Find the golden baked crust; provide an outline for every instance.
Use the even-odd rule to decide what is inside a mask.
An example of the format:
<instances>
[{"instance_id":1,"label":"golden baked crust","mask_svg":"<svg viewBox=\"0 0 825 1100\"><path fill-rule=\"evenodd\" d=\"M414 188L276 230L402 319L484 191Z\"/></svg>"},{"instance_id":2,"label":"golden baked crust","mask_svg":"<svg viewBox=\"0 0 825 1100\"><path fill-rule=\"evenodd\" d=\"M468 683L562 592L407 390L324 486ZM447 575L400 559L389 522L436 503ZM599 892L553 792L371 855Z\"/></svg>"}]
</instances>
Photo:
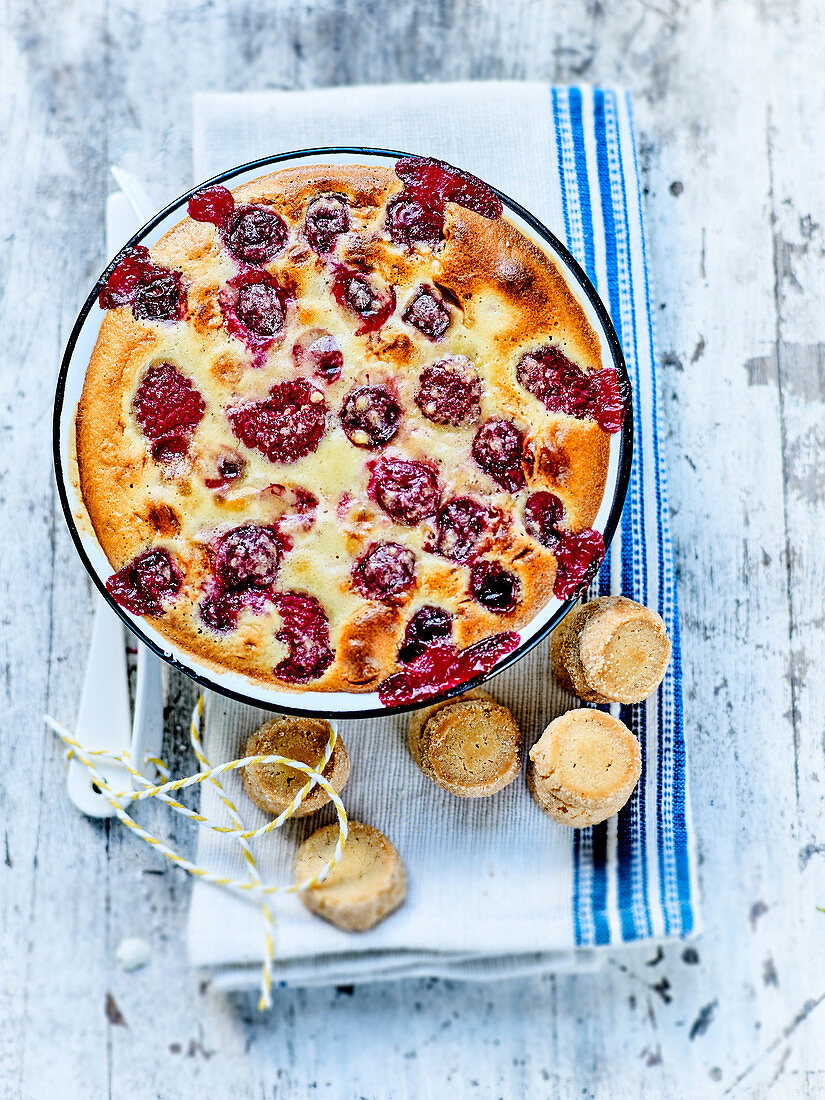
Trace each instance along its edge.
<instances>
[{"instance_id":1,"label":"golden baked crust","mask_svg":"<svg viewBox=\"0 0 825 1100\"><path fill-rule=\"evenodd\" d=\"M290 242L265 268L290 294L283 331L259 356L225 325L220 294L241 270L215 225L186 218L151 248L152 263L180 272L188 309L185 319L171 323L137 319L126 305L107 312L91 359L76 417L76 447L81 492L96 535L115 571L152 546L167 550L181 575L181 591L151 622L162 635L209 666L238 672L279 689L370 692L395 670L406 623L425 604L445 608L455 616L454 642L462 648L499 632L517 630L530 621L553 594L557 557L526 531L520 517L527 493L546 489L562 501L566 528L576 532L592 524L601 503L608 465L609 436L596 421L550 411L517 382L515 368L522 356L551 343L587 375L602 368L598 339L556 265L503 217L489 218L451 202L446 204L444 244L406 249L392 241L384 228L387 205L404 187L392 168L318 165L273 172L234 190L235 203L264 203L286 222ZM218 631L206 625L199 609L213 579L215 539L242 524L275 525L285 538L276 590L313 594L328 618L331 664L307 682L287 682L273 671L289 654L289 642L277 637L283 619L275 602L241 607L234 629ZM388 458L419 461L436 469L444 500L469 496L487 508L493 518L478 547L482 559L495 560L518 578L521 596L512 611L491 612L468 593L469 564L434 554L435 518L408 527L393 520L378 504L370 487L376 461ZM273 385L312 374L296 365L292 347L310 329L332 334L343 354L343 374L331 383L314 381L329 407L326 432L315 450L289 463L273 462L234 435L226 410L265 400ZM154 459L151 445L134 414L135 395L150 368L167 362L196 388L205 405L183 460L172 468ZM480 419L458 427L431 421L415 402L421 372L429 363L465 356L481 380ZM353 386L386 384L405 412L396 435L378 450L352 444L336 417ZM513 422L523 433L526 488L506 492L472 460L472 443L480 424L499 417ZM401 598L367 599L353 586L353 566L374 544L397 543L415 554L415 584ZM378 331L357 335L357 324L330 292L336 263L395 289L396 309ZM352 226L326 258L309 248L302 226L309 202L326 193L344 197ZM402 317L422 286L435 288L450 316L449 328L436 343ZM237 484L209 488L220 455L240 456L245 469ZM311 524L288 507L296 489L309 490L319 501Z\"/></svg>"}]
</instances>

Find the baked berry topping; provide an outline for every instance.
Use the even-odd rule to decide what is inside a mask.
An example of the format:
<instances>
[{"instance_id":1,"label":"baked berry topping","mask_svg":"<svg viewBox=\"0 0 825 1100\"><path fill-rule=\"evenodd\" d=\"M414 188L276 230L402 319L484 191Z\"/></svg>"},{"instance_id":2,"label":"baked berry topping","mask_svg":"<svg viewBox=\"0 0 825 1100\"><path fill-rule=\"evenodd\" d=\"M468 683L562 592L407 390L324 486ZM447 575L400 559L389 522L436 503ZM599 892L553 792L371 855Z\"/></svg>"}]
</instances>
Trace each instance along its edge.
<instances>
[{"instance_id":1,"label":"baked berry topping","mask_svg":"<svg viewBox=\"0 0 825 1100\"><path fill-rule=\"evenodd\" d=\"M230 191L223 186L217 185L199 192L188 201L188 214L193 220L211 223L222 230L226 227L235 209L235 201Z\"/></svg>"},{"instance_id":2,"label":"baked berry topping","mask_svg":"<svg viewBox=\"0 0 825 1100\"><path fill-rule=\"evenodd\" d=\"M389 601L411 590L415 584L415 556L412 550L396 543L381 543L372 547L357 561L352 574L354 588L367 598L382 601Z\"/></svg>"},{"instance_id":3,"label":"baked berry topping","mask_svg":"<svg viewBox=\"0 0 825 1100\"><path fill-rule=\"evenodd\" d=\"M204 399L188 378L184 376L172 365L164 362L150 366L143 375L136 391L132 406L133 413L145 436L152 440L158 440L175 437L171 450L178 448L178 440L186 443L186 437L194 431L203 417L205 410Z\"/></svg>"},{"instance_id":4,"label":"baked berry topping","mask_svg":"<svg viewBox=\"0 0 825 1100\"><path fill-rule=\"evenodd\" d=\"M391 288L378 289L367 276L342 265L336 265L332 286L332 294L341 307L361 318L363 323L356 331L356 336L376 331L384 324L394 311L396 302L395 293Z\"/></svg>"},{"instance_id":5,"label":"baked berry topping","mask_svg":"<svg viewBox=\"0 0 825 1100\"><path fill-rule=\"evenodd\" d=\"M401 196L390 203L387 210L387 229L391 239L396 243L410 249L417 245L424 245L434 249L443 240L444 211L430 208L415 198L407 196L404 191Z\"/></svg>"},{"instance_id":6,"label":"baked berry topping","mask_svg":"<svg viewBox=\"0 0 825 1100\"><path fill-rule=\"evenodd\" d=\"M416 244L424 244L433 247L443 239L445 202L451 201L490 218L500 217L503 205L496 194L479 179L444 162L429 158L403 158L395 164L396 173L405 185L402 193L388 208L387 228L392 240L409 248Z\"/></svg>"},{"instance_id":7,"label":"baked berry topping","mask_svg":"<svg viewBox=\"0 0 825 1100\"><path fill-rule=\"evenodd\" d=\"M136 319L158 321L172 321L181 319L185 311L185 297L182 291L182 273L157 266L151 261L148 250L143 246L136 246L123 258L108 278L99 296L100 305L105 309L113 309L130 305Z\"/></svg>"},{"instance_id":8,"label":"baked berry topping","mask_svg":"<svg viewBox=\"0 0 825 1100\"><path fill-rule=\"evenodd\" d=\"M443 359L427 366L421 372L418 391L415 400L424 416L435 423L454 426L461 426L473 423L480 416L481 381L471 361L462 355Z\"/></svg>"},{"instance_id":9,"label":"baked berry topping","mask_svg":"<svg viewBox=\"0 0 825 1100\"><path fill-rule=\"evenodd\" d=\"M519 429L508 420L491 420L484 423L478 430L474 439L472 450L473 456L479 468L502 488L514 494L525 485L525 479L522 465L523 443L524 436Z\"/></svg>"},{"instance_id":10,"label":"baked berry topping","mask_svg":"<svg viewBox=\"0 0 825 1100\"><path fill-rule=\"evenodd\" d=\"M134 614L158 616L163 612L166 605L174 599L181 589L182 576L167 550L160 548L145 550L106 581L107 591L116 601Z\"/></svg>"},{"instance_id":11,"label":"baked berry topping","mask_svg":"<svg viewBox=\"0 0 825 1100\"><path fill-rule=\"evenodd\" d=\"M567 599L588 586L596 575L605 555L605 549L602 534L589 528L578 532L560 532L554 543L550 547L556 556L557 572L554 587L554 594L560 599Z\"/></svg>"},{"instance_id":12,"label":"baked berry topping","mask_svg":"<svg viewBox=\"0 0 825 1100\"><path fill-rule=\"evenodd\" d=\"M245 462L239 455L232 453L227 453L219 456L216 465L216 477L205 479L206 488L215 489L223 488L242 477L245 467Z\"/></svg>"},{"instance_id":13,"label":"baked berry topping","mask_svg":"<svg viewBox=\"0 0 825 1100\"><path fill-rule=\"evenodd\" d=\"M348 205L344 199L337 195L331 194L316 197L309 205L305 220L304 235L311 248L317 253L323 255L332 251L339 236L350 229L350 218Z\"/></svg>"},{"instance_id":14,"label":"baked berry topping","mask_svg":"<svg viewBox=\"0 0 825 1100\"><path fill-rule=\"evenodd\" d=\"M580 418L595 420L605 432L614 433L621 429L628 394L624 394L614 367L605 367L588 375L572 362L555 346L549 345L522 357L515 372L519 383L542 402L549 410Z\"/></svg>"},{"instance_id":15,"label":"baked berry topping","mask_svg":"<svg viewBox=\"0 0 825 1100\"><path fill-rule=\"evenodd\" d=\"M472 566L470 580L470 593L479 603L490 611L499 614L511 612L520 600L521 588L518 576L504 569L498 561L483 560L477 562Z\"/></svg>"},{"instance_id":16,"label":"baked berry topping","mask_svg":"<svg viewBox=\"0 0 825 1100\"><path fill-rule=\"evenodd\" d=\"M419 702L458 686L479 675L486 673L519 645L519 635L514 632L501 632L459 651L451 642L438 640L428 645L401 670L387 678L378 688L379 699L385 706L402 705Z\"/></svg>"},{"instance_id":17,"label":"baked berry topping","mask_svg":"<svg viewBox=\"0 0 825 1100\"><path fill-rule=\"evenodd\" d=\"M233 433L249 448L258 450L274 463L291 463L316 450L326 430L327 405L321 392L303 378L276 384L271 388L269 397L262 402L245 404L228 410L227 414Z\"/></svg>"},{"instance_id":18,"label":"baked berry topping","mask_svg":"<svg viewBox=\"0 0 825 1100\"><path fill-rule=\"evenodd\" d=\"M543 491L531 494L524 508L524 526L528 534L553 552L556 558L557 571L554 586L554 595L560 599L567 599L588 585L594 578L604 557L605 549L602 534L589 528L578 532L569 531L559 526L564 517L563 503L554 494Z\"/></svg>"},{"instance_id":19,"label":"baked berry topping","mask_svg":"<svg viewBox=\"0 0 825 1100\"><path fill-rule=\"evenodd\" d=\"M335 381L341 374L343 366L343 355L334 336L321 329L312 329L303 333L293 346L292 353L297 366L310 370L324 381L328 383Z\"/></svg>"},{"instance_id":20,"label":"baked berry topping","mask_svg":"<svg viewBox=\"0 0 825 1100\"><path fill-rule=\"evenodd\" d=\"M403 644L398 653L398 659L401 663L408 664L423 654L429 646L438 641L450 640L452 633L453 616L444 609L429 605L425 605L418 610L409 621L406 627Z\"/></svg>"},{"instance_id":21,"label":"baked berry topping","mask_svg":"<svg viewBox=\"0 0 825 1100\"><path fill-rule=\"evenodd\" d=\"M466 561L476 551L480 538L489 518L488 510L469 497L459 497L448 501L437 513L437 536L435 546L435 552L448 559L460 562Z\"/></svg>"},{"instance_id":22,"label":"baked berry topping","mask_svg":"<svg viewBox=\"0 0 825 1100\"><path fill-rule=\"evenodd\" d=\"M220 588L231 590L242 590L250 588L266 589L270 587L276 579L282 552L282 545L277 530L270 526L250 524L234 528L219 538L214 547L214 572Z\"/></svg>"},{"instance_id":23,"label":"baked berry topping","mask_svg":"<svg viewBox=\"0 0 825 1100\"><path fill-rule=\"evenodd\" d=\"M236 628L239 613L249 601L248 593L238 590L227 590L216 587L199 603L198 610L202 620L209 628L218 633L226 633Z\"/></svg>"},{"instance_id":24,"label":"baked berry topping","mask_svg":"<svg viewBox=\"0 0 825 1100\"><path fill-rule=\"evenodd\" d=\"M161 465L172 467L178 464L188 452L188 440L179 434L160 438L154 441L151 450L154 461Z\"/></svg>"},{"instance_id":25,"label":"baked berry topping","mask_svg":"<svg viewBox=\"0 0 825 1100\"><path fill-rule=\"evenodd\" d=\"M523 520L525 529L532 538L546 546L550 546L559 537L559 526L564 516L564 508L560 499L552 493L545 491L539 491L530 495L524 507Z\"/></svg>"},{"instance_id":26,"label":"baked berry topping","mask_svg":"<svg viewBox=\"0 0 825 1100\"><path fill-rule=\"evenodd\" d=\"M288 239L288 231L286 225L275 212L265 207L256 205L238 206L228 222L224 235L226 246L237 260L255 266L260 266L269 262L286 246Z\"/></svg>"},{"instance_id":27,"label":"baked berry topping","mask_svg":"<svg viewBox=\"0 0 825 1100\"><path fill-rule=\"evenodd\" d=\"M275 675L287 683L303 683L320 677L333 661L334 655L329 643L329 622L324 609L316 598L306 593L291 591L274 595L273 600L282 619L282 626L275 637L289 647L289 655L274 668Z\"/></svg>"},{"instance_id":28,"label":"baked berry topping","mask_svg":"<svg viewBox=\"0 0 825 1100\"><path fill-rule=\"evenodd\" d=\"M408 324L416 328L424 335L433 341L437 341L443 336L450 324L450 313L441 300L427 287L422 287L405 312L402 319Z\"/></svg>"},{"instance_id":29,"label":"baked berry topping","mask_svg":"<svg viewBox=\"0 0 825 1100\"><path fill-rule=\"evenodd\" d=\"M440 502L440 489L435 471L423 462L390 458L373 467L370 489L381 508L397 522L409 526L415 526L425 518L436 513Z\"/></svg>"},{"instance_id":30,"label":"baked berry topping","mask_svg":"<svg viewBox=\"0 0 825 1100\"><path fill-rule=\"evenodd\" d=\"M397 433L402 413L401 407L394 397L382 386L360 386L349 393L345 399L340 414L341 425L350 442L356 446L374 448L386 443Z\"/></svg>"},{"instance_id":31,"label":"baked berry topping","mask_svg":"<svg viewBox=\"0 0 825 1100\"><path fill-rule=\"evenodd\" d=\"M284 310L277 289L264 281L247 283L240 288L236 310L239 318L249 331L258 337L272 338L284 327Z\"/></svg>"}]
</instances>

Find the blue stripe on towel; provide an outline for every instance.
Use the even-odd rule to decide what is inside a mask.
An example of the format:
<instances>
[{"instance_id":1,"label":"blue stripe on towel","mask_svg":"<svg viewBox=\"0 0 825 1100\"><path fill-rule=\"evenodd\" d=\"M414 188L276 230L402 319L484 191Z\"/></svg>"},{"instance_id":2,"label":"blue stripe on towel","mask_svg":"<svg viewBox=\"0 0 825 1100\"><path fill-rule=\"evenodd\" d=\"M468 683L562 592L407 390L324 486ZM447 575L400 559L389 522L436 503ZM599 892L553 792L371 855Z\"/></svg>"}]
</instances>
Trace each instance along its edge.
<instances>
[{"instance_id":1,"label":"blue stripe on towel","mask_svg":"<svg viewBox=\"0 0 825 1100\"><path fill-rule=\"evenodd\" d=\"M673 641L673 661L657 698L649 704L621 708L621 717L641 741L644 777L617 821L616 898L608 896L608 826L578 831L573 836L573 922L577 944L610 943L610 912L617 909L619 935L624 942L651 935L658 929L667 934L687 934L694 926L691 871L688 845L685 755L682 724L681 661L673 560L668 524L666 484L659 447L654 368L655 349L644 237L631 229L630 202L641 229L641 199L629 99L619 99L613 91L595 89L591 99L579 89L552 89L551 95L567 245L588 273L608 307L624 351L633 388L636 450L626 504L621 523L621 592L647 604L652 590ZM595 241L603 235L606 278L599 279ZM610 593L610 567L606 560L597 591ZM647 492L655 493L656 530L646 512ZM650 897L652 871L658 879L658 896ZM586 139L596 155L589 174ZM622 156L622 142L633 149L633 156ZM647 809L652 815L655 795L656 821L648 821ZM599 234L594 233L594 217L599 217Z\"/></svg>"}]
</instances>

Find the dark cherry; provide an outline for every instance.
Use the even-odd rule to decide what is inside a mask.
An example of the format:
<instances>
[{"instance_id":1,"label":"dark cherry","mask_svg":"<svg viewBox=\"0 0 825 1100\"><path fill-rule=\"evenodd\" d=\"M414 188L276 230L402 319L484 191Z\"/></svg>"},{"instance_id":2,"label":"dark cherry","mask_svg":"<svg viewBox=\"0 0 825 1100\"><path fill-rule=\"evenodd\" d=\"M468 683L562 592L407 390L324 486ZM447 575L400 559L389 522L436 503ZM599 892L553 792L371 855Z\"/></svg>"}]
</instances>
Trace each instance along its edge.
<instances>
[{"instance_id":1,"label":"dark cherry","mask_svg":"<svg viewBox=\"0 0 825 1100\"><path fill-rule=\"evenodd\" d=\"M289 591L274 595L273 600L282 619L282 626L275 637L289 647L289 655L274 668L275 675L286 683L303 683L319 678L335 658L330 643L328 618L318 599L306 593Z\"/></svg>"},{"instance_id":2,"label":"dark cherry","mask_svg":"<svg viewBox=\"0 0 825 1100\"><path fill-rule=\"evenodd\" d=\"M311 369L313 373L327 383L335 381L341 374L343 366L343 355L334 336L328 332L320 329L312 329L303 333L291 349L297 366Z\"/></svg>"},{"instance_id":3,"label":"dark cherry","mask_svg":"<svg viewBox=\"0 0 825 1100\"><path fill-rule=\"evenodd\" d=\"M159 548L144 551L106 581L107 591L116 601L134 614L158 616L164 611L166 605L176 597L182 586L182 576L167 550Z\"/></svg>"},{"instance_id":4,"label":"dark cherry","mask_svg":"<svg viewBox=\"0 0 825 1100\"><path fill-rule=\"evenodd\" d=\"M216 465L216 477L205 479L206 488L215 489L222 488L242 477L245 467L245 462L239 455L232 453L219 455Z\"/></svg>"},{"instance_id":5,"label":"dark cherry","mask_svg":"<svg viewBox=\"0 0 825 1100\"><path fill-rule=\"evenodd\" d=\"M191 382L168 362L151 365L142 376L132 403L132 410L143 432L149 439L156 440L168 437L184 437L193 432L203 417L205 410L205 400Z\"/></svg>"},{"instance_id":6,"label":"dark cherry","mask_svg":"<svg viewBox=\"0 0 825 1100\"><path fill-rule=\"evenodd\" d=\"M502 203L496 194L479 179L444 162L429 158L403 158L396 163L396 173L405 185L401 195L388 206L387 229L392 240L409 248L420 243L434 248L443 239L445 202L452 201L492 219L502 214Z\"/></svg>"},{"instance_id":7,"label":"dark cherry","mask_svg":"<svg viewBox=\"0 0 825 1100\"><path fill-rule=\"evenodd\" d=\"M239 261L255 266L266 264L282 251L288 240L288 231L286 225L274 211L260 205L247 205L237 207L227 223L224 233L224 239L228 249Z\"/></svg>"},{"instance_id":8,"label":"dark cherry","mask_svg":"<svg viewBox=\"0 0 825 1100\"><path fill-rule=\"evenodd\" d=\"M501 632L459 651L451 642L436 640L422 649L404 669L388 677L378 688L379 699L385 706L397 706L420 702L465 683L475 677L486 673L519 645L519 635L514 632Z\"/></svg>"},{"instance_id":9,"label":"dark cherry","mask_svg":"<svg viewBox=\"0 0 825 1100\"><path fill-rule=\"evenodd\" d=\"M489 518L488 510L469 497L459 497L448 501L437 513L437 536L435 546L435 552L448 559L460 562L466 561L476 551L480 538Z\"/></svg>"},{"instance_id":10,"label":"dark cherry","mask_svg":"<svg viewBox=\"0 0 825 1100\"><path fill-rule=\"evenodd\" d=\"M568 599L588 586L596 575L605 555L605 548L602 534L589 528L578 532L560 531L550 547L556 556L557 570L553 593L560 599Z\"/></svg>"},{"instance_id":11,"label":"dark cherry","mask_svg":"<svg viewBox=\"0 0 825 1100\"><path fill-rule=\"evenodd\" d=\"M282 552L282 544L276 529L270 526L249 524L232 529L219 538L214 548L214 572L220 587L229 590L241 590L249 588L269 588L276 580Z\"/></svg>"},{"instance_id":12,"label":"dark cherry","mask_svg":"<svg viewBox=\"0 0 825 1100\"><path fill-rule=\"evenodd\" d=\"M379 330L395 309L395 292L391 288L379 289L363 274L342 265L336 265L331 289L333 296L341 307L361 318L362 322L355 335L361 335Z\"/></svg>"},{"instance_id":13,"label":"dark cherry","mask_svg":"<svg viewBox=\"0 0 825 1100\"><path fill-rule=\"evenodd\" d=\"M447 357L422 369L415 401L423 415L435 423L453 426L463 426L473 423L480 416L481 381L471 361L463 356Z\"/></svg>"},{"instance_id":14,"label":"dark cherry","mask_svg":"<svg viewBox=\"0 0 825 1100\"><path fill-rule=\"evenodd\" d=\"M167 466L174 466L181 461L188 452L188 440L179 434L156 439L152 445L152 456L155 462Z\"/></svg>"},{"instance_id":15,"label":"dark cherry","mask_svg":"<svg viewBox=\"0 0 825 1100\"><path fill-rule=\"evenodd\" d=\"M130 305L135 318L156 321L168 321L179 320L183 315L185 307L181 273L157 266L151 261L148 250L143 246L136 246L126 254L108 278L99 296L100 305L107 310Z\"/></svg>"},{"instance_id":16,"label":"dark cherry","mask_svg":"<svg viewBox=\"0 0 825 1100\"><path fill-rule=\"evenodd\" d=\"M311 248L317 253L323 255L332 251L339 236L350 229L350 217L347 202L337 194L317 196L309 205L305 220L304 235Z\"/></svg>"},{"instance_id":17,"label":"dark cherry","mask_svg":"<svg viewBox=\"0 0 825 1100\"><path fill-rule=\"evenodd\" d=\"M367 598L382 601L391 601L396 597L408 592L415 586L415 570L416 560L413 551L397 543L382 543L373 546L357 561L352 574L354 588Z\"/></svg>"},{"instance_id":18,"label":"dark cherry","mask_svg":"<svg viewBox=\"0 0 825 1100\"><path fill-rule=\"evenodd\" d=\"M564 508L560 498L547 491L540 491L530 494L524 508L523 519L525 529L530 536L546 546L551 546L559 536L559 525L564 517Z\"/></svg>"},{"instance_id":19,"label":"dark cherry","mask_svg":"<svg viewBox=\"0 0 825 1100\"><path fill-rule=\"evenodd\" d=\"M537 398L550 410L579 418L595 420L605 432L614 433L621 429L627 395L623 394L616 371L613 367L605 367L595 373L586 373L568 359L559 348L549 345L522 357L516 371L519 383Z\"/></svg>"},{"instance_id":20,"label":"dark cherry","mask_svg":"<svg viewBox=\"0 0 825 1100\"><path fill-rule=\"evenodd\" d=\"M553 593L560 599L567 599L587 586L594 578L604 557L605 549L602 534L589 528L578 532L573 532L559 526L564 518L564 506L557 496L547 491L540 491L530 495L525 505L523 518L525 529L529 535L552 551L556 558L557 570Z\"/></svg>"},{"instance_id":21,"label":"dark cherry","mask_svg":"<svg viewBox=\"0 0 825 1100\"><path fill-rule=\"evenodd\" d=\"M439 340L448 329L450 322L450 313L441 300L428 287L422 287L405 312L402 319L433 341Z\"/></svg>"},{"instance_id":22,"label":"dark cherry","mask_svg":"<svg viewBox=\"0 0 825 1100\"><path fill-rule=\"evenodd\" d=\"M360 386L351 391L344 400L340 414L341 425L348 438L355 446L373 448L387 443L397 432L402 414L401 407L394 397L382 386Z\"/></svg>"},{"instance_id":23,"label":"dark cherry","mask_svg":"<svg viewBox=\"0 0 825 1100\"><path fill-rule=\"evenodd\" d=\"M261 402L242 405L228 410L227 415L233 432L247 447L258 450L274 463L291 463L316 450L326 430L327 406L322 393L303 378L273 385L268 398Z\"/></svg>"},{"instance_id":24,"label":"dark cherry","mask_svg":"<svg viewBox=\"0 0 825 1100\"><path fill-rule=\"evenodd\" d=\"M240 288L236 310L239 318L249 331L258 336L270 338L278 334L283 327L285 318L283 306L276 287L262 283L248 283Z\"/></svg>"},{"instance_id":25,"label":"dark cherry","mask_svg":"<svg viewBox=\"0 0 825 1100\"><path fill-rule=\"evenodd\" d=\"M198 611L202 620L209 628L218 633L226 633L236 628L239 614L247 601L246 594L238 590L225 590L215 586L212 591L198 604Z\"/></svg>"},{"instance_id":26,"label":"dark cherry","mask_svg":"<svg viewBox=\"0 0 825 1100\"><path fill-rule=\"evenodd\" d=\"M417 245L424 245L434 249L443 240L444 217L443 210L433 209L417 199L402 192L402 196L390 203L387 210L387 229L391 239L396 243L410 249Z\"/></svg>"},{"instance_id":27,"label":"dark cherry","mask_svg":"<svg viewBox=\"0 0 825 1100\"><path fill-rule=\"evenodd\" d=\"M227 225L235 209L235 201L230 191L223 186L217 185L199 192L188 201L188 214L193 220L211 223L222 229Z\"/></svg>"},{"instance_id":28,"label":"dark cherry","mask_svg":"<svg viewBox=\"0 0 825 1100\"><path fill-rule=\"evenodd\" d=\"M484 423L478 430L474 439L472 450L473 456L480 469L502 488L513 493L521 489L525 483L522 461L524 437L520 430L511 422L504 420L491 420Z\"/></svg>"},{"instance_id":29,"label":"dark cherry","mask_svg":"<svg viewBox=\"0 0 825 1100\"><path fill-rule=\"evenodd\" d=\"M403 644L398 653L398 658L401 663L408 664L423 654L429 646L436 642L449 641L452 634L453 615L443 609L426 604L418 610L409 621L406 626Z\"/></svg>"},{"instance_id":30,"label":"dark cherry","mask_svg":"<svg viewBox=\"0 0 825 1100\"><path fill-rule=\"evenodd\" d=\"M440 503L440 488L435 470L422 462L391 458L379 463L373 470L370 488L378 503L396 522L414 527L425 518L436 513Z\"/></svg>"},{"instance_id":31,"label":"dark cherry","mask_svg":"<svg viewBox=\"0 0 825 1100\"><path fill-rule=\"evenodd\" d=\"M475 563L471 568L470 585L470 593L482 606L497 614L504 614L512 611L519 601L521 592L521 587L518 576L504 569L498 561L483 560Z\"/></svg>"}]
</instances>

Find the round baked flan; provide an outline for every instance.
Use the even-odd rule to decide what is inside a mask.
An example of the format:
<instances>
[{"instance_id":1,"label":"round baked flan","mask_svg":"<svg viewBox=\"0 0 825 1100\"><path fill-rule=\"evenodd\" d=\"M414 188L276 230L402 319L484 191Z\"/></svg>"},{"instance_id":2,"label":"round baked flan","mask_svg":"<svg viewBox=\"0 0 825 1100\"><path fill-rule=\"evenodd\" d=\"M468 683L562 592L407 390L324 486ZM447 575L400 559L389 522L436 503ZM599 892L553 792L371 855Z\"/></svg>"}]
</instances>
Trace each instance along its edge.
<instances>
[{"instance_id":1,"label":"round baked flan","mask_svg":"<svg viewBox=\"0 0 825 1100\"><path fill-rule=\"evenodd\" d=\"M76 452L80 491L95 533L112 567L109 595L199 662L281 690L376 692L386 704L418 701L486 671L518 644L518 633L553 597L569 598L590 583L605 553L601 534L591 528L605 492L611 435L621 430L629 395L558 265L506 219L499 196L479 180L437 160L406 158L386 167L332 164L285 168L230 190L215 185L189 199L189 215L148 250L138 246L122 257L99 294L104 316L76 416Z\"/></svg>"}]
</instances>

